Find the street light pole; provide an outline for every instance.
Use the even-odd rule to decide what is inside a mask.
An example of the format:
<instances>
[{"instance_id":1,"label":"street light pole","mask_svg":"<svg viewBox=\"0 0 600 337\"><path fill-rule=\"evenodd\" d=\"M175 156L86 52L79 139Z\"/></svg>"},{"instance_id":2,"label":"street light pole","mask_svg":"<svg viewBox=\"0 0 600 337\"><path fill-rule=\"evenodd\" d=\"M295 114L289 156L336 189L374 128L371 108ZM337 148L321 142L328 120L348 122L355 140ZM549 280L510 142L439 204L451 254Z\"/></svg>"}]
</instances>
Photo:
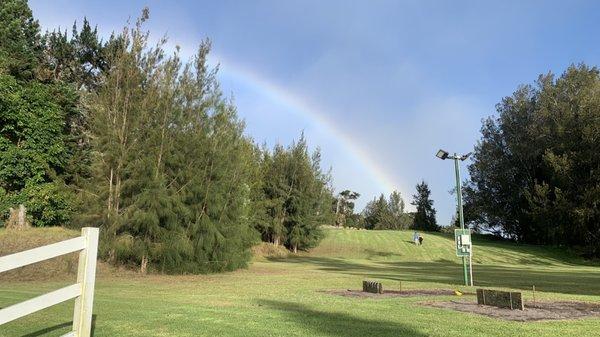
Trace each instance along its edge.
<instances>
[{"instance_id":1,"label":"street light pole","mask_svg":"<svg viewBox=\"0 0 600 337\"><path fill-rule=\"evenodd\" d=\"M462 199L462 190L461 185L460 174L459 161L461 158L455 153L452 159L454 160L455 168L456 183L457 199L457 207L458 209L460 226L461 230L464 230L464 221ZM468 286L469 284L467 266L466 257L464 256L462 257L463 269L463 274L465 285Z\"/></svg>"},{"instance_id":2,"label":"street light pole","mask_svg":"<svg viewBox=\"0 0 600 337\"><path fill-rule=\"evenodd\" d=\"M459 215L460 230L465 230L464 221L463 209L462 200L462 192L460 176L459 161L464 161L472 154L470 153L460 156L455 153L451 157L448 152L441 149L436 153L436 157L443 160L448 159L453 159L455 166L456 187L457 195L457 208ZM466 286L469 286L469 274L467 268L467 264L466 257L462 255L463 271L463 275L464 281ZM469 254L472 254L472 243L470 243ZM473 283L471 278L471 280L471 286Z\"/></svg>"}]
</instances>

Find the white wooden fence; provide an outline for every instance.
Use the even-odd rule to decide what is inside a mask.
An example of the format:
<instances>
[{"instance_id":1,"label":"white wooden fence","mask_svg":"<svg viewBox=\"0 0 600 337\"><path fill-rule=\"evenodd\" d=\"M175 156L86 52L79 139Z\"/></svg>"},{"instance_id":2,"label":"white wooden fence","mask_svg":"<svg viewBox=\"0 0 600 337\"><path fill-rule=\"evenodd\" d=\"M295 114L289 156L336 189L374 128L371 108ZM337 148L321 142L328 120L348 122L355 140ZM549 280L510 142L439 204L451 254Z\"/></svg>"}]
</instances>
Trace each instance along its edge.
<instances>
[{"instance_id":1,"label":"white wooden fence","mask_svg":"<svg viewBox=\"0 0 600 337\"><path fill-rule=\"evenodd\" d=\"M94 290L99 229L95 228L82 228L82 236L41 247L5 256L0 257L0 273L31 264L74 252L79 252L79 258L77 283L13 305L0 310L0 325L74 298L75 300L72 331L62 337L89 337L91 333L93 300Z\"/></svg>"}]
</instances>

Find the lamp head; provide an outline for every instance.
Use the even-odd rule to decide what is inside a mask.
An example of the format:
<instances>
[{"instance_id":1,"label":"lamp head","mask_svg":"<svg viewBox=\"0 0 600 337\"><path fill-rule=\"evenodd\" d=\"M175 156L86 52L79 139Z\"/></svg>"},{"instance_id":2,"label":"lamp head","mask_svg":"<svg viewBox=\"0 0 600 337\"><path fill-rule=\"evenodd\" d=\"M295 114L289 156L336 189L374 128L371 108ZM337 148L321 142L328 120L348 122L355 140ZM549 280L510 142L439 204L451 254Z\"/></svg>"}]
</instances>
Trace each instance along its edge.
<instances>
[{"instance_id":1,"label":"lamp head","mask_svg":"<svg viewBox=\"0 0 600 337\"><path fill-rule=\"evenodd\" d=\"M467 159L472 153L473 152L470 152L460 157L460 160L463 161Z\"/></svg>"},{"instance_id":2,"label":"lamp head","mask_svg":"<svg viewBox=\"0 0 600 337\"><path fill-rule=\"evenodd\" d=\"M446 151L441 149L437 151L436 156L437 157L443 160L447 159L449 155L450 154Z\"/></svg>"}]
</instances>

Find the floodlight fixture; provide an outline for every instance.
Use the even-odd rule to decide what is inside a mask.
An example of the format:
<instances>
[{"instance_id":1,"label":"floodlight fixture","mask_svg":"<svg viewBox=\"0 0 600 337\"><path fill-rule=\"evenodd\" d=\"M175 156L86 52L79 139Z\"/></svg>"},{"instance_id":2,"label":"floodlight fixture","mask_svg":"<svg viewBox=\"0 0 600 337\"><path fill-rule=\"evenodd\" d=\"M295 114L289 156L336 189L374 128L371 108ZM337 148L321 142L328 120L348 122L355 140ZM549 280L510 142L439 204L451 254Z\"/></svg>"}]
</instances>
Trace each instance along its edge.
<instances>
[{"instance_id":1,"label":"floodlight fixture","mask_svg":"<svg viewBox=\"0 0 600 337\"><path fill-rule=\"evenodd\" d=\"M463 161L467 159L472 153L473 152L470 152L460 157L460 160Z\"/></svg>"},{"instance_id":2,"label":"floodlight fixture","mask_svg":"<svg viewBox=\"0 0 600 337\"><path fill-rule=\"evenodd\" d=\"M440 149L436 154L437 157L443 160L447 159L449 157L449 153L447 151Z\"/></svg>"}]
</instances>

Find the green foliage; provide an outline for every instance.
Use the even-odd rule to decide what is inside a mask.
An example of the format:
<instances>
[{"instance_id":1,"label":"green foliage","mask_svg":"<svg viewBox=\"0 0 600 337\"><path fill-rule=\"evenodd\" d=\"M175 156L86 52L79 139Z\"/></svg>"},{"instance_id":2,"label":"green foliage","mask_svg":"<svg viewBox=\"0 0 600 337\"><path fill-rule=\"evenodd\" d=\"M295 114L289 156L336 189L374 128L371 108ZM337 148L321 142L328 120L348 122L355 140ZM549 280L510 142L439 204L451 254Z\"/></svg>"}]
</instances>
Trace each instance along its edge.
<instances>
[{"instance_id":1,"label":"green foliage","mask_svg":"<svg viewBox=\"0 0 600 337\"><path fill-rule=\"evenodd\" d=\"M335 222L336 226L359 228L362 226L362 221L361 215L354 212L355 206L354 201L360 197L360 193L348 190L345 190L339 193L333 205L333 209L335 212Z\"/></svg>"},{"instance_id":2,"label":"green foliage","mask_svg":"<svg viewBox=\"0 0 600 337\"><path fill-rule=\"evenodd\" d=\"M79 138L74 131L74 123L80 116L77 93L61 81L49 81L39 76L45 72L44 63L40 62L47 50L45 40L40 36L38 23L34 20L26 1L14 0L0 2L0 78L0 218L6 217L9 208L23 204L27 207L29 220L35 226L52 226L66 224L72 214L74 201L72 192L65 186L73 180L76 164L81 161L77 155Z\"/></svg>"},{"instance_id":3,"label":"green foliage","mask_svg":"<svg viewBox=\"0 0 600 337\"><path fill-rule=\"evenodd\" d=\"M428 231L437 231L440 229L437 223L436 216L436 211L433 207L433 200L430 199L431 192L426 182L423 181L416 185L416 193L413 197L412 205L416 206L416 210L414 214L414 223L413 228L416 229Z\"/></svg>"},{"instance_id":4,"label":"green foliage","mask_svg":"<svg viewBox=\"0 0 600 337\"><path fill-rule=\"evenodd\" d=\"M82 224L96 223L102 227L102 254L111 262L139 267L144 272L149 269L165 272L208 272L230 270L245 266L250 258L249 248L257 239L251 224L250 189L254 150L250 141L243 136L243 124L237 117L234 107L222 98L215 77L216 72L207 68L206 59L211 45L207 42L202 43L193 61L183 66L177 54L167 57L162 47L164 40L156 47L148 47L148 34L141 28L148 15L145 11L134 27L126 27L117 39L124 42L114 46L110 72L104 73L97 94L91 99L89 124L92 137L92 165L82 193L83 203L78 220Z\"/></svg>"},{"instance_id":5,"label":"green foliage","mask_svg":"<svg viewBox=\"0 0 600 337\"><path fill-rule=\"evenodd\" d=\"M258 222L256 227L265 241L272 242L276 245L283 244L294 251L307 249L316 246L322 237L320 225L333 221L333 213L330 206L334 198L328 186L329 176L322 172L320 166L320 151L316 151L310 156L303 134L299 141L294 143L289 147L276 146L272 152L264 150L261 166L263 171L261 194L263 200L257 204L263 209L262 221Z\"/></svg>"},{"instance_id":6,"label":"green foliage","mask_svg":"<svg viewBox=\"0 0 600 337\"><path fill-rule=\"evenodd\" d=\"M33 19L32 13L28 5L26 0L3 0L0 4L0 73L7 74L19 79L28 80L34 78L42 48L40 38L38 22Z\"/></svg>"},{"instance_id":7,"label":"green foliage","mask_svg":"<svg viewBox=\"0 0 600 337\"><path fill-rule=\"evenodd\" d=\"M600 140L600 77L598 69L581 65L569 67L563 75L557 78L551 74L540 76L535 85L521 86L511 97L505 97L497 107L498 115L485 120L482 129L482 139L476 147L473 163L469 167L471 181L465 189L467 219L475 226L521 241L530 243L563 245L584 247L588 255L600 256L600 187L600 159L598 152Z\"/></svg>"},{"instance_id":8,"label":"green foliage","mask_svg":"<svg viewBox=\"0 0 600 337\"><path fill-rule=\"evenodd\" d=\"M70 145L69 132L65 122L71 112L71 98L69 91L59 85L43 84L36 81L22 82L9 75L0 75L0 150L0 186L3 192L0 196L0 209L3 216L7 216L8 208L23 203L29 210L29 217L34 226L62 225L67 221L71 213L71 194L65 187L61 177L65 174L70 155Z\"/></svg>"},{"instance_id":9,"label":"green foliage","mask_svg":"<svg viewBox=\"0 0 600 337\"><path fill-rule=\"evenodd\" d=\"M386 199L383 194L368 203L363 211L364 223L364 228L381 230L386 229L392 229L396 230L403 229L408 229L412 224L412 218L409 214L405 212L405 204L399 192L393 191L387 200Z\"/></svg>"},{"instance_id":10,"label":"green foliage","mask_svg":"<svg viewBox=\"0 0 600 337\"><path fill-rule=\"evenodd\" d=\"M42 38L44 49L42 60L42 66L39 76L45 80L60 81L73 85L75 89L85 91L94 91L99 85L99 81L103 72L107 71L109 67L108 60L108 54L111 50L111 43L115 43L114 36L109 43L104 43L98 36L97 27L93 28L85 17L80 31L75 22L70 36L64 31L59 30L46 33Z\"/></svg>"}]
</instances>

